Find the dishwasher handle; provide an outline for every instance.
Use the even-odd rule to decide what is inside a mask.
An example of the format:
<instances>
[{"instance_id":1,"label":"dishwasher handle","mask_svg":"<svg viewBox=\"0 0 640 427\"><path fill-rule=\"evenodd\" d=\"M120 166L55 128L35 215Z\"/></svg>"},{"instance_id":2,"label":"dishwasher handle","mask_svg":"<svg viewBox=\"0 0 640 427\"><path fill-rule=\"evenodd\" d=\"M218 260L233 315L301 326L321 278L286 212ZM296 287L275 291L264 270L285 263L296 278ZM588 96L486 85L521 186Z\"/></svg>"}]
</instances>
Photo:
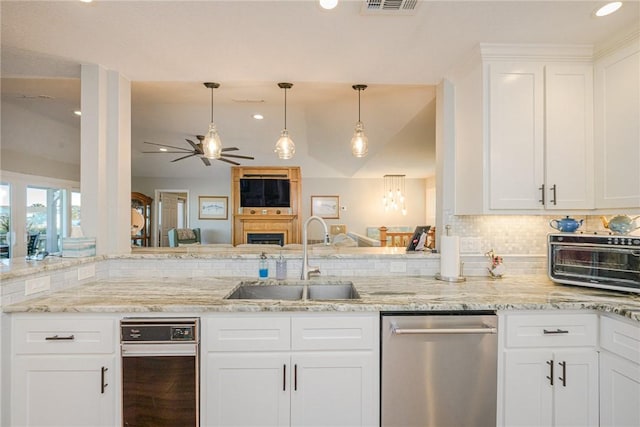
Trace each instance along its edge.
<instances>
[{"instance_id":1,"label":"dishwasher handle","mask_svg":"<svg viewBox=\"0 0 640 427\"><path fill-rule=\"evenodd\" d=\"M391 330L394 335L398 335L437 334L497 334L497 327L487 327L487 326L476 328L424 328L418 329L402 328L392 325Z\"/></svg>"}]
</instances>

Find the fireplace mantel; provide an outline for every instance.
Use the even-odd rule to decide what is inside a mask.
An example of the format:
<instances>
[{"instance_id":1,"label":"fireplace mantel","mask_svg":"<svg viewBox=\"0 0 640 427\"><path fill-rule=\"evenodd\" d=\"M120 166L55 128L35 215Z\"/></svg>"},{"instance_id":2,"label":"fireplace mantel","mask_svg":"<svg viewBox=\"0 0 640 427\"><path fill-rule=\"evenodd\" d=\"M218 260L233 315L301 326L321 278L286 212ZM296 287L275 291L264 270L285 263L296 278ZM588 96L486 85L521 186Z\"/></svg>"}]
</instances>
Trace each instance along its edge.
<instances>
[{"instance_id":1,"label":"fireplace mantel","mask_svg":"<svg viewBox=\"0 0 640 427\"><path fill-rule=\"evenodd\" d=\"M233 221L232 242L235 245L247 243L247 235L253 233L267 233L284 234L284 244L301 243L300 201L301 197L301 176L299 167L252 167L236 166L231 168L231 173ZM280 178L285 177L290 180L290 190L291 206L287 208L265 208L240 208L240 179L246 176L276 176Z\"/></svg>"}]
</instances>

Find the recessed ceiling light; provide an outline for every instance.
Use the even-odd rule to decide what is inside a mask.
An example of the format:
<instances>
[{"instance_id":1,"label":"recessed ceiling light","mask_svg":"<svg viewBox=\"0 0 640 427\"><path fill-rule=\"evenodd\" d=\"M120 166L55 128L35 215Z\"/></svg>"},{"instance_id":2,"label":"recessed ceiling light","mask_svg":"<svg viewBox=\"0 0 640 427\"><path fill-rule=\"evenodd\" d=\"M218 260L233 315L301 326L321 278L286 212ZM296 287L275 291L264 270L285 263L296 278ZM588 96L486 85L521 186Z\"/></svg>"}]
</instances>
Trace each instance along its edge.
<instances>
[{"instance_id":1,"label":"recessed ceiling light","mask_svg":"<svg viewBox=\"0 0 640 427\"><path fill-rule=\"evenodd\" d=\"M72 112L77 116L81 116L81 112L80 110L76 110Z\"/></svg>"},{"instance_id":2,"label":"recessed ceiling light","mask_svg":"<svg viewBox=\"0 0 640 427\"><path fill-rule=\"evenodd\" d=\"M86 3L90 3L94 0L79 0L82 2Z\"/></svg>"},{"instance_id":3,"label":"recessed ceiling light","mask_svg":"<svg viewBox=\"0 0 640 427\"><path fill-rule=\"evenodd\" d=\"M338 3L338 0L319 0L319 3L322 8L328 10L330 10L336 7Z\"/></svg>"},{"instance_id":4,"label":"recessed ceiling light","mask_svg":"<svg viewBox=\"0 0 640 427\"><path fill-rule=\"evenodd\" d=\"M169 150L166 148L159 148L159 151L165 152Z\"/></svg>"},{"instance_id":5,"label":"recessed ceiling light","mask_svg":"<svg viewBox=\"0 0 640 427\"><path fill-rule=\"evenodd\" d=\"M265 118L264 117L262 114L256 113L255 115L254 113L252 117L257 120L261 120Z\"/></svg>"},{"instance_id":6,"label":"recessed ceiling light","mask_svg":"<svg viewBox=\"0 0 640 427\"><path fill-rule=\"evenodd\" d=\"M601 17L609 15L617 11L622 6L622 2L620 1L616 1L614 2L610 2L596 10L595 14L597 17Z\"/></svg>"}]
</instances>

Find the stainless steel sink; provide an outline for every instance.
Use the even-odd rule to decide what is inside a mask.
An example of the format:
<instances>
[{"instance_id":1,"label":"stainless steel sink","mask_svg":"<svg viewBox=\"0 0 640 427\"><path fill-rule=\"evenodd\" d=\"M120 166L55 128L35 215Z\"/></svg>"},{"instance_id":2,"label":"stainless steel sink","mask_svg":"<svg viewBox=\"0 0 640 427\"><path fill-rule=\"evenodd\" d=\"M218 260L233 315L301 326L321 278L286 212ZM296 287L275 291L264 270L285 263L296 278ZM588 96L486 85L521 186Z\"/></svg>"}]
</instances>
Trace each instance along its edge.
<instances>
[{"instance_id":1,"label":"stainless steel sink","mask_svg":"<svg viewBox=\"0 0 640 427\"><path fill-rule=\"evenodd\" d=\"M304 285L269 285L247 284L242 284L224 299L256 299L279 300L301 300L303 297L304 289Z\"/></svg>"},{"instance_id":2,"label":"stainless steel sink","mask_svg":"<svg viewBox=\"0 0 640 427\"><path fill-rule=\"evenodd\" d=\"M242 282L224 299L263 300L351 300L361 298L352 282L320 283L276 283L272 284L266 283L261 284L254 282Z\"/></svg>"},{"instance_id":3,"label":"stainless steel sink","mask_svg":"<svg viewBox=\"0 0 640 427\"><path fill-rule=\"evenodd\" d=\"M307 299L312 300L348 300L359 299L360 297L355 287L352 283L333 284L312 284L308 285L307 294Z\"/></svg>"}]
</instances>

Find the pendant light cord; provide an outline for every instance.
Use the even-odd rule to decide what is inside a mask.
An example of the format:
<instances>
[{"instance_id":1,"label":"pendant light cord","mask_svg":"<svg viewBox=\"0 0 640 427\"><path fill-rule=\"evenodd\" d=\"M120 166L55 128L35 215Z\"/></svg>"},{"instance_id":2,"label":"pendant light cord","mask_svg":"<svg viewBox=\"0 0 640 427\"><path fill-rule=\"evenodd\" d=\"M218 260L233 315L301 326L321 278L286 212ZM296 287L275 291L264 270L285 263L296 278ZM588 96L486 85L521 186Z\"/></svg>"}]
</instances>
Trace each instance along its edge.
<instances>
[{"instance_id":1,"label":"pendant light cord","mask_svg":"<svg viewBox=\"0 0 640 427\"><path fill-rule=\"evenodd\" d=\"M211 95L211 123L213 123L213 88L210 89Z\"/></svg>"},{"instance_id":2,"label":"pendant light cord","mask_svg":"<svg viewBox=\"0 0 640 427\"><path fill-rule=\"evenodd\" d=\"M286 131L287 127L286 122L287 116L286 111L287 113L287 88L284 88L284 128Z\"/></svg>"},{"instance_id":3,"label":"pendant light cord","mask_svg":"<svg viewBox=\"0 0 640 427\"><path fill-rule=\"evenodd\" d=\"M361 110L360 94L362 89L359 88L358 91L358 122L362 121L361 120L360 114Z\"/></svg>"}]
</instances>

